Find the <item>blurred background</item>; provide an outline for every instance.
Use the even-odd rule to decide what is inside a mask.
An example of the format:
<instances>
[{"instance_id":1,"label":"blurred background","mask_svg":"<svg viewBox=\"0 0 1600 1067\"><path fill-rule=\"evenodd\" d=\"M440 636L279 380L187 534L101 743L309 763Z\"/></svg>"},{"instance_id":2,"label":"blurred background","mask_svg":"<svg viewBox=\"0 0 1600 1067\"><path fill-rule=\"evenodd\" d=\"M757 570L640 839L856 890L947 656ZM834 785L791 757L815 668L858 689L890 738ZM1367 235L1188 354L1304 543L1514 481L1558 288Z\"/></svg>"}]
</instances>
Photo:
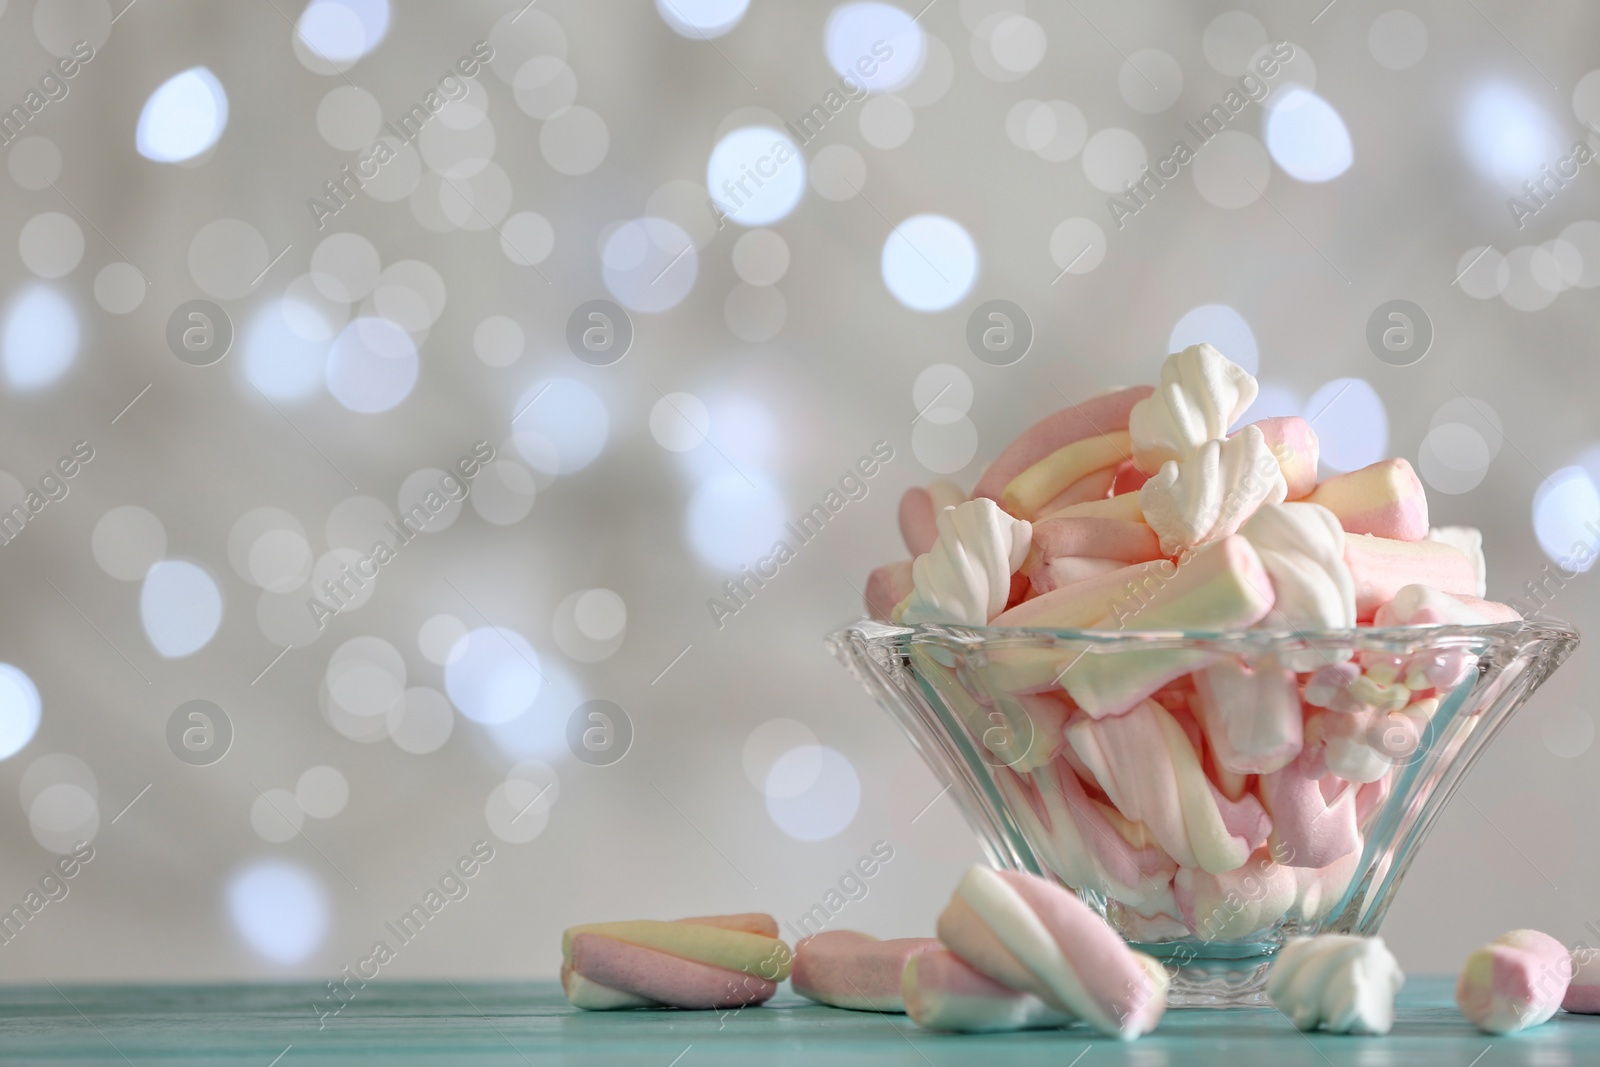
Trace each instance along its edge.
<instances>
[{"instance_id":1,"label":"blurred background","mask_svg":"<svg viewBox=\"0 0 1600 1067\"><path fill-rule=\"evenodd\" d=\"M384 940L400 947L383 976L554 977L560 929L580 921L765 910L792 927L874 848L891 856L830 921L887 936L925 935L976 846L939 782L824 647L824 635L860 614L866 572L903 554L894 518L901 491L941 476L968 486L1015 433L1068 401L1153 378L1167 352L1206 339L1260 377L1256 416L1316 413L1327 474L1404 455L1429 485L1435 522L1482 526L1497 600L1543 582L1549 613L1595 630L1600 579L1553 564L1600 540L1600 366L1593 354L1600 269L1600 84L1591 5L1320 0L1298 3L935 0L931 2L247 0L0 0L0 407L0 758L0 979L336 978ZM1454 971L1468 948L1509 927L1538 924L1569 941L1596 937L1595 731L1588 655L1579 650L1475 769L1404 884L1384 932L1408 972ZM881 463L817 536L800 545L785 530L877 447ZM734 599L724 587L784 539L796 546L776 577ZM441 904L403 945L386 927L433 891ZM476 849L473 877L440 881Z\"/></svg>"}]
</instances>

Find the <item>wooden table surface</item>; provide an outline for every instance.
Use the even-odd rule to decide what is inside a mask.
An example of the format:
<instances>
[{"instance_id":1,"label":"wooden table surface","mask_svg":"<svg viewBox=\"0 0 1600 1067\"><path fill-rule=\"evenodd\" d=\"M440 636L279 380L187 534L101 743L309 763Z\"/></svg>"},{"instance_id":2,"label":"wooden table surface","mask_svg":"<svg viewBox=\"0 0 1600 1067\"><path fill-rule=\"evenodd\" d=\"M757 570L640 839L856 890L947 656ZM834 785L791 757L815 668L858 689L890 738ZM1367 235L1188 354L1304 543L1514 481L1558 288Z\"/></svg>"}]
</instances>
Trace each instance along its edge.
<instances>
[{"instance_id":1,"label":"wooden table surface","mask_svg":"<svg viewBox=\"0 0 1600 1067\"><path fill-rule=\"evenodd\" d=\"M800 1065L1049 1065L1053 1067L1314 1065L1318 1067L1490 1067L1600 1064L1600 1017L1560 1015L1549 1024L1513 1037L1491 1038L1476 1031L1455 1011L1447 978L1413 978L1402 993L1395 1030L1383 1039L1300 1034L1275 1010L1170 1010L1155 1033L1127 1045L1075 1029L988 1036L944 1035L921 1030L903 1016L849 1012L815 1006L785 991L767 1006L722 1016L708 1012L579 1012L567 1005L556 982L400 982L369 985L338 1014L320 1020L312 1004L325 1004L326 987L303 984L239 985L57 985L0 987L0 1064L217 1064L286 1067L319 1064L617 1065L621 1067L698 1067L705 1064Z\"/></svg>"}]
</instances>

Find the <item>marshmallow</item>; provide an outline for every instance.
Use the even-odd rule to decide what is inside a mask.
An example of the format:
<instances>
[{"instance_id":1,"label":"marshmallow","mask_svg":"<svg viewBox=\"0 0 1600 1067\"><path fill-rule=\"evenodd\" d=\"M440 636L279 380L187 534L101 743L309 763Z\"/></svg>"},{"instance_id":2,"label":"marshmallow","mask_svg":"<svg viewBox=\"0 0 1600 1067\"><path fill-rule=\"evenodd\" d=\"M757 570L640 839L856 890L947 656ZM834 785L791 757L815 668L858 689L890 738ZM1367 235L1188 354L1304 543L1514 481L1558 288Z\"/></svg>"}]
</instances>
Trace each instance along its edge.
<instances>
[{"instance_id":1,"label":"marshmallow","mask_svg":"<svg viewBox=\"0 0 1600 1067\"><path fill-rule=\"evenodd\" d=\"M996 777L1014 815L1030 824L1028 839L1047 852L1050 868L1069 886L1095 891L1136 909L1151 913L1166 908L1178 911L1169 886L1178 866L1156 843L1146 827L1127 819L1110 806L1089 797L1077 773L1066 759L1059 759L1033 773L1030 781L1008 773Z\"/></svg>"},{"instance_id":2,"label":"marshmallow","mask_svg":"<svg viewBox=\"0 0 1600 1067\"><path fill-rule=\"evenodd\" d=\"M1146 563L1130 565L1050 590L1014 606L991 621L995 627L1025 627L1059 629L1082 629L1097 623L1122 604L1136 604L1172 579L1177 570L1172 562L1163 558Z\"/></svg>"},{"instance_id":3,"label":"marshmallow","mask_svg":"<svg viewBox=\"0 0 1600 1067\"><path fill-rule=\"evenodd\" d=\"M1195 868L1180 868L1174 880L1175 893L1185 924L1202 941L1247 941L1274 928L1289 912L1297 898L1297 882L1293 871L1272 861L1266 850L1257 851L1244 865L1232 871L1214 874Z\"/></svg>"},{"instance_id":4,"label":"marshmallow","mask_svg":"<svg viewBox=\"0 0 1600 1067\"><path fill-rule=\"evenodd\" d=\"M1074 482L1038 508L1039 515L1050 514L1078 503L1106 498L1112 493L1120 467L1108 467L1088 474Z\"/></svg>"},{"instance_id":5,"label":"marshmallow","mask_svg":"<svg viewBox=\"0 0 1600 1067\"><path fill-rule=\"evenodd\" d=\"M1268 447L1277 460L1286 483L1287 499L1291 501L1301 500L1315 489L1320 453L1319 441L1314 431L1304 419L1291 416L1262 419L1252 425L1261 431Z\"/></svg>"},{"instance_id":6,"label":"marshmallow","mask_svg":"<svg viewBox=\"0 0 1600 1067\"><path fill-rule=\"evenodd\" d=\"M952 507L964 502L966 497L959 487L948 481L938 480L926 487L910 487L901 497L898 514L899 526L908 551L914 557L924 554L932 548L937 536L936 517L946 507Z\"/></svg>"},{"instance_id":7,"label":"marshmallow","mask_svg":"<svg viewBox=\"0 0 1600 1067\"><path fill-rule=\"evenodd\" d=\"M894 609L913 592L912 561L898 561L875 568L868 577L863 597L869 616L878 621L887 622L891 620Z\"/></svg>"},{"instance_id":8,"label":"marshmallow","mask_svg":"<svg viewBox=\"0 0 1600 1067\"><path fill-rule=\"evenodd\" d=\"M777 983L788 976L792 957L788 946L778 939L776 922L767 915L737 915L693 918L669 922L646 920L580 925L564 931L562 981L573 1005L590 1010L659 1006L698 1009L727 1008L763 1003L775 993Z\"/></svg>"},{"instance_id":9,"label":"marshmallow","mask_svg":"<svg viewBox=\"0 0 1600 1067\"><path fill-rule=\"evenodd\" d=\"M1463 526L1449 526L1429 529L1427 540L1448 544L1463 552L1471 562L1476 576L1476 586L1472 595L1480 599L1486 597L1487 576L1482 533L1478 528Z\"/></svg>"},{"instance_id":10,"label":"marshmallow","mask_svg":"<svg viewBox=\"0 0 1600 1067\"><path fill-rule=\"evenodd\" d=\"M900 613L900 621L908 625L931 622L983 626L1005 609L1011 593L1011 575L1017 571L1027 554L1031 538L1031 524L1008 516L990 499L975 499L940 512L937 518L938 537L932 549L912 562L913 590Z\"/></svg>"},{"instance_id":11,"label":"marshmallow","mask_svg":"<svg viewBox=\"0 0 1600 1067\"><path fill-rule=\"evenodd\" d=\"M1066 517L1041 519L1033 523L1032 545L1036 555L1046 562L1061 557L1089 557L1120 560L1127 564L1153 561L1165 555L1153 530L1142 522L1103 518Z\"/></svg>"},{"instance_id":12,"label":"marshmallow","mask_svg":"<svg viewBox=\"0 0 1600 1067\"><path fill-rule=\"evenodd\" d=\"M902 976L904 1009L918 1025L931 1029L970 1033L990 1033L1065 1026L1073 1021L1072 1016L1056 1011L1034 994L1015 991L975 970L950 951L938 948L911 956Z\"/></svg>"},{"instance_id":13,"label":"marshmallow","mask_svg":"<svg viewBox=\"0 0 1600 1067\"><path fill-rule=\"evenodd\" d=\"M1573 974L1561 1006L1565 1011L1584 1014L1600 1014L1600 950L1581 945L1571 951Z\"/></svg>"},{"instance_id":14,"label":"marshmallow","mask_svg":"<svg viewBox=\"0 0 1600 1067\"><path fill-rule=\"evenodd\" d=\"M1133 405L1128 421L1135 465L1146 474L1155 474L1166 462L1185 460L1204 443L1222 438L1231 426L1252 404L1259 390L1254 377L1208 344L1199 344L1169 356L1161 368L1159 384L1153 394Z\"/></svg>"},{"instance_id":15,"label":"marshmallow","mask_svg":"<svg viewBox=\"0 0 1600 1067\"><path fill-rule=\"evenodd\" d=\"M1394 458L1324 480L1307 498L1310 502L1323 505L1336 515L1348 533L1372 535L1402 541L1420 541L1429 534L1428 509L1425 492L1409 462L1402 458Z\"/></svg>"},{"instance_id":16,"label":"marshmallow","mask_svg":"<svg viewBox=\"0 0 1600 1067\"><path fill-rule=\"evenodd\" d=\"M1359 842L1357 847L1325 868L1291 867L1296 877L1297 896L1289 917L1298 921L1300 929L1315 929L1330 917L1341 904L1357 869L1362 853ZM1360 794L1358 793L1357 810L1358 820L1361 814Z\"/></svg>"},{"instance_id":17,"label":"marshmallow","mask_svg":"<svg viewBox=\"0 0 1600 1067\"><path fill-rule=\"evenodd\" d=\"M855 930L824 931L796 943L790 981L795 993L818 1003L853 1010L885 1012L905 1012L901 978L909 961L916 955L942 947L934 938L911 938L883 941Z\"/></svg>"},{"instance_id":18,"label":"marshmallow","mask_svg":"<svg viewBox=\"0 0 1600 1067\"><path fill-rule=\"evenodd\" d=\"M1304 753L1286 767L1260 777L1260 799L1271 817L1271 851L1280 863L1289 867L1321 869L1360 849L1362 844L1356 817L1356 790L1344 783L1317 773L1320 769L1311 754Z\"/></svg>"},{"instance_id":19,"label":"marshmallow","mask_svg":"<svg viewBox=\"0 0 1600 1067\"><path fill-rule=\"evenodd\" d=\"M938 922L938 936L955 955L979 972L1012 989L1033 994L1055 1011L1082 1019L1100 1033L1130 1041L1153 1028L1164 1011L1167 975L1154 959L1132 951L1106 923L1070 891L1032 874L970 867Z\"/></svg>"},{"instance_id":20,"label":"marshmallow","mask_svg":"<svg viewBox=\"0 0 1600 1067\"><path fill-rule=\"evenodd\" d=\"M1345 560L1354 583L1357 620L1371 620L1380 606L1392 601L1400 590L1409 585L1422 584L1456 596L1470 596L1477 585L1471 562L1458 549L1442 543L1422 540L1406 541L1361 534L1347 534L1345 542Z\"/></svg>"},{"instance_id":21,"label":"marshmallow","mask_svg":"<svg viewBox=\"0 0 1600 1067\"><path fill-rule=\"evenodd\" d=\"M1280 949L1267 980L1266 991L1270 1001L1302 1031L1324 1029L1333 1033L1379 1035L1388 1033L1394 1022L1394 1000L1406 978L1381 938L1334 934L1293 938Z\"/></svg>"},{"instance_id":22,"label":"marshmallow","mask_svg":"<svg viewBox=\"0 0 1600 1067\"><path fill-rule=\"evenodd\" d=\"M1572 960L1565 946L1548 935L1524 928L1507 933L1474 951L1468 958L1459 977L1455 993L1456 1003L1464 1015L1481 1029L1492 1034L1508 1034L1542 1024L1552 1017L1561 1005L1572 976Z\"/></svg>"},{"instance_id":23,"label":"marshmallow","mask_svg":"<svg viewBox=\"0 0 1600 1067\"><path fill-rule=\"evenodd\" d=\"M1159 537L1163 553L1169 555L1230 536L1264 504L1283 503L1288 489L1280 468L1258 427L1248 426L1230 439L1203 441L1191 455L1166 462L1139 490L1139 501L1145 520Z\"/></svg>"},{"instance_id":24,"label":"marshmallow","mask_svg":"<svg viewBox=\"0 0 1600 1067\"><path fill-rule=\"evenodd\" d=\"M1374 626L1385 627L1449 625L1477 625L1518 621L1522 618L1511 606L1463 595L1452 595L1425 585L1413 584L1399 589L1390 602L1378 608L1374 615Z\"/></svg>"},{"instance_id":25,"label":"marshmallow","mask_svg":"<svg viewBox=\"0 0 1600 1067\"><path fill-rule=\"evenodd\" d=\"M994 460L975 486L972 496L998 499L1006 487L1018 474L1050 454L1079 440L1128 429L1130 411L1136 403L1151 395L1153 390L1147 386L1136 386L1101 395L1053 413L1023 432Z\"/></svg>"},{"instance_id":26,"label":"marshmallow","mask_svg":"<svg viewBox=\"0 0 1600 1067\"><path fill-rule=\"evenodd\" d=\"M1143 523L1146 518L1137 492L1130 492L1118 496L1084 501L1056 511L1041 514L1040 519L1061 518L1088 518L1111 519L1134 523Z\"/></svg>"},{"instance_id":27,"label":"marshmallow","mask_svg":"<svg viewBox=\"0 0 1600 1067\"><path fill-rule=\"evenodd\" d=\"M1302 743L1302 712L1299 687L1295 674L1264 661L1252 669L1235 659L1223 659L1214 665L1194 673L1195 692L1191 705L1204 730L1218 765L1240 774L1266 774L1284 767L1298 756Z\"/></svg>"},{"instance_id":28,"label":"marshmallow","mask_svg":"<svg viewBox=\"0 0 1600 1067\"><path fill-rule=\"evenodd\" d=\"M1086 557L1064 556L1047 561L1036 558L1025 564L1024 571L1035 596L1127 568L1128 564L1121 560Z\"/></svg>"},{"instance_id":29,"label":"marshmallow","mask_svg":"<svg viewBox=\"0 0 1600 1067\"><path fill-rule=\"evenodd\" d=\"M1080 480L1096 472L1113 468L1127 457L1130 444L1127 431L1118 431L1099 436L1087 437L1052 452L1017 475L1005 488L1001 496L1001 504L1010 513L1021 518L1032 518L1038 516L1041 507Z\"/></svg>"},{"instance_id":30,"label":"marshmallow","mask_svg":"<svg viewBox=\"0 0 1600 1067\"><path fill-rule=\"evenodd\" d=\"M1298 629L1342 629L1356 625L1355 585L1344 558L1346 537L1335 516L1329 510L1312 503L1265 504L1239 530L1257 551L1273 585L1275 610L1269 621ZM1308 650L1310 659L1293 664L1300 670L1314 669L1320 657L1315 650Z\"/></svg>"},{"instance_id":31,"label":"marshmallow","mask_svg":"<svg viewBox=\"0 0 1600 1067\"><path fill-rule=\"evenodd\" d=\"M1062 724L1071 712L1058 696L1000 693L989 703L981 701L964 686L953 669L935 661L934 656L940 651L913 645L910 654L916 673L931 685L960 719L975 743L981 744L993 754L992 764L1009 767L1023 773L1048 763L1063 748Z\"/></svg>"},{"instance_id":32,"label":"marshmallow","mask_svg":"<svg viewBox=\"0 0 1600 1067\"><path fill-rule=\"evenodd\" d=\"M1110 495L1119 495L1138 491L1148 479L1148 475L1136 468L1131 459L1116 467L1115 476L1110 489Z\"/></svg>"},{"instance_id":33,"label":"marshmallow","mask_svg":"<svg viewBox=\"0 0 1600 1067\"><path fill-rule=\"evenodd\" d=\"M1207 778L1192 740L1171 714L1154 701L1144 700L1128 712L1100 719L1078 718L1065 727L1066 739L1074 754L1086 765L1116 810L1127 820L1143 824L1165 852L1182 867L1199 867L1216 875L1239 868L1268 838L1271 823L1257 798L1246 792L1239 801L1230 800Z\"/></svg>"},{"instance_id":34,"label":"marshmallow","mask_svg":"<svg viewBox=\"0 0 1600 1067\"><path fill-rule=\"evenodd\" d=\"M1243 629L1263 620L1273 605L1271 586L1258 555L1244 538L1234 536L1201 549L1187 561L1141 577L1136 585L1129 583L1128 595L1115 603L1109 615L1090 626L1094 629L1206 631ZM1101 654L1090 651L1073 659L1061 674L1059 683L1090 716L1117 715L1180 676L1210 663L1215 655L1190 648L1154 648ZM1104 579L1115 580L1115 572Z\"/></svg>"}]
</instances>

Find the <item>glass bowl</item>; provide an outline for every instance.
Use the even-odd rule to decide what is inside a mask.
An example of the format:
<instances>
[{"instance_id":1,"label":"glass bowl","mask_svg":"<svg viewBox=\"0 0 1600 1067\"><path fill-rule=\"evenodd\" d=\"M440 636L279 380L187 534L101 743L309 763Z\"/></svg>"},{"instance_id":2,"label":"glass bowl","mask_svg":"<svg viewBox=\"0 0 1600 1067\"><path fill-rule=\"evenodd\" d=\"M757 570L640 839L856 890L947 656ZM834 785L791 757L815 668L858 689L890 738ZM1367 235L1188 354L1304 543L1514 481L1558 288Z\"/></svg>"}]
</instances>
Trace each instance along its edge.
<instances>
[{"instance_id":1,"label":"glass bowl","mask_svg":"<svg viewBox=\"0 0 1600 1067\"><path fill-rule=\"evenodd\" d=\"M1575 629L1554 621L1310 632L1126 632L889 625L863 620L830 636L829 648L899 722L936 775L945 780L993 865L1052 877L1072 889L1138 949L1162 961L1172 978L1168 1002L1173 1007L1259 1005L1271 957L1288 937L1326 932L1374 934L1423 838L1463 777L1515 711L1579 643Z\"/></svg>"}]
</instances>

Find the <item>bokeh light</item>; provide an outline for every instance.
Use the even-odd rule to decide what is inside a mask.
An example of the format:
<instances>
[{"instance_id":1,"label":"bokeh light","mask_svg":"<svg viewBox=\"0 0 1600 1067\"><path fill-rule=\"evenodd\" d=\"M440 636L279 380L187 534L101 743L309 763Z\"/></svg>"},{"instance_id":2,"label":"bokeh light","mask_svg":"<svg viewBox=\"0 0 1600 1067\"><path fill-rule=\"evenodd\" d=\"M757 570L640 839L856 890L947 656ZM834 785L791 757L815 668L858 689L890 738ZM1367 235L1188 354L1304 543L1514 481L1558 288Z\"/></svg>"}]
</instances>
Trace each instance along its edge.
<instances>
[{"instance_id":1,"label":"bokeh light","mask_svg":"<svg viewBox=\"0 0 1600 1067\"><path fill-rule=\"evenodd\" d=\"M305 961L320 947L326 935L330 919L330 907L326 891L321 882L306 869L295 863L274 860L256 863L236 873L227 889L228 909L237 932L253 951L276 965L293 965Z\"/></svg>"},{"instance_id":2,"label":"bokeh light","mask_svg":"<svg viewBox=\"0 0 1600 1067\"><path fill-rule=\"evenodd\" d=\"M766 804L769 816L782 832L795 840L813 842L828 840L842 833L854 819L860 804L860 782L854 767L846 757L830 747L806 745L792 750L777 759L769 770L766 785Z\"/></svg>"},{"instance_id":3,"label":"bokeh light","mask_svg":"<svg viewBox=\"0 0 1600 1067\"><path fill-rule=\"evenodd\" d=\"M971 289L978 273L978 251L969 233L954 220L938 215L917 215L904 220L885 241L881 261L882 276L890 292L906 307L925 312L944 310L961 301Z\"/></svg>"},{"instance_id":4,"label":"bokeh light","mask_svg":"<svg viewBox=\"0 0 1600 1067\"><path fill-rule=\"evenodd\" d=\"M368 53L382 41L389 27L390 13L387 0L313 0L302 13L296 25L296 38L316 55L342 67L352 63Z\"/></svg>"},{"instance_id":5,"label":"bokeh light","mask_svg":"<svg viewBox=\"0 0 1600 1067\"><path fill-rule=\"evenodd\" d=\"M42 712L42 702L36 686L24 671L8 663L0 663L0 760L12 757L32 740L40 724Z\"/></svg>"},{"instance_id":6,"label":"bokeh light","mask_svg":"<svg viewBox=\"0 0 1600 1067\"><path fill-rule=\"evenodd\" d=\"M503 723L516 718L532 708L544 682L538 654L521 634L507 628L490 626L473 629L459 639L451 654L451 661L445 669L446 691L455 707L469 718L481 723Z\"/></svg>"},{"instance_id":7,"label":"bokeh light","mask_svg":"<svg viewBox=\"0 0 1600 1067\"><path fill-rule=\"evenodd\" d=\"M78 316L71 304L56 290L41 285L25 289L16 296L7 314L2 342L5 377L11 389L23 391L38 389L53 383L69 368L77 356L80 338Z\"/></svg>"},{"instance_id":8,"label":"bokeh light","mask_svg":"<svg viewBox=\"0 0 1600 1067\"><path fill-rule=\"evenodd\" d=\"M329 349L325 377L328 390L339 403L351 411L370 414L387 411L397 406L411 393L419 374L419 359L415 344L405 330L387 318L363 317L354 320L342 330Z\"/></svg>"},{"instance_id":9,"label":"bokeh light","mask_svg":"<svg viewBox=\"0 0 1600 1067\"><path fill-rule=\"evenodd\" d=\"M587 385L573 379L557 378L535 384L520 398L512 412L513 439L517 451L533 468L549 475L571 474L586 467L600 455L608 439L610 423L605 404L597 393Z\"/></svg>"},{"instance_id":10,"label":"bokeh light","mask_svg":"<svg viewBox=\"0 0 1600 1067\"><path fill-rule=\"evenodd\" d=\"M1593 567L1596 544L1600 544L1600 492L1590 471L1576 465L1555 470L1536 490L1532 505L1532 524L1537 541L1547 557L1571 569L1586 571ZM1588 546L1590 559L1580 563L1573 549L1580 544Z\"/></svg>"},{"instance_id":11,"label":"bokeh light","mask_svg":"<svg viewBox=\"0 0 1600 1067\"><path fill-rule=\"evenodd\" d=\"M1344 173L1353 163L1353 149L1349 132L1336 110L1323 98L1305 89L1295 88L1287 92L1266 115L1265 124L1266 145L1276 163L1292 177L1305 182L1328 181Z\"/></svg>"},{"instance_id":12,"label":"bokeh light","mask_svg":"<svg viewBox=\"0 0 1600 1067\"><path fill-rule=\"evenodd\" d=\"M1208 304L1196 307L1183 315L1175 325L1169 338L1168 346L1169 352L1176 353L1192 345L1208 343L1252 375L1259 373L1259 356L1256 339L1248 323L1238 311L1228 305Z\"/></svg>"},{"instance_id":13,"label":"bokeh light","mask_svg":"<svg viewBox=\"0 0 1600 1067\"><path fill-rule=\"evenodd\" d=\"M221 83L207 67L199 66L175 75L156 89L145 103L138 120L135 143L139 153L152 161L166 163L182 162L200 155L214 146L227 126L229 114L228 97Z\"/></svg>"},{"instance_id":14,"label":"bokeh light","mask_svg":"<svg viewBox=\"0 0 1600 1067\"><path fill-rule=\"evenodd\" d=\"M743 19L751 0L656 0L657 12L666 24L682 36L692 39L710 39L722 36L732 30Z\"/></svg>"},{"instance_id":15,"label":"bokeh light","mask_svg":"<svg viewBox=\"0 0 1600 1067\"><path fill-rule=\"evenodd\" d=\"M842 77L848 77L871 92L891 92L910 83L921 69L926 55L926 43L922 29L910 13L892 4L873 1L842 4L830 14L824 31L825 50L831 66Z\"/></svg>"},{"instance_id":16,"label":"bokeh light","mask_svg":"<svg viewBox=\"0 0 1600 1067\"><path fill-rule=\"evenodd\" d=\"M219 587L207 572L195 564L180 560L166 560L153 565L144 578L140 600L140 617L146 635L153 647L165 658L179 658L190 655L204 647L216 633L222 618L223 605Z\"/></svg>"},{"instance_id":17,"label":"bokeh light","mask_svg":"<svg viewBox=\"0 0 1600 1067\"><path fill-rule=\"evenodd\" d=\"M1389 425L1387 412L1381 399L1369 383L1359 378L1342 378L1328 382L1316 391L1307 402L1303 414L1319 438L1322 464L1336 472L1346 472L1370 465L1388 456Z\"/></svg>"},{"instance_id":18,"label":"bokeh light","mask_svg":"<svg viewBox=\"0 0 1600 1067\"><path fill-rule=\"evenodd\" d=\"M757 472L747 470L744 475L731 472L707 478L696 487L687 509L686 528L688 541L696 556L707 565L718 570L732 572L769 554L777 540L786 537L786 514L782 496L774 486Z\"/></svg>"},{"instance_id":19,"label":"bokeh light","mask_svg":"<svg viewBox=\"0 0 1600 1067\"><path fill-rule=\"evenodd\" d=\"M769 225L789 215L798 204L806 189L806 161L789 134L764 126L749 126L733 130L721 139L714 148L708 161L706 183L709 194L729 220L750 227Z\"/></svg>"},{"instance_id":20,"label":"bokeh light","mask_svg":"<svg viewBox=\"0 0 1600 1067\"><path fill-rule=\"evenodd\" d=\"M1540 167L1559 158L1566 146L1562 132L1541 106L1519 87L1506 82L1494 82L1478 88L1469 99L1463 117L1462 133L1468 158L1484 176L1494 180L1509 192L1520 193L1523 182L1536 176Z\"/></svg>"}]
</instances>

